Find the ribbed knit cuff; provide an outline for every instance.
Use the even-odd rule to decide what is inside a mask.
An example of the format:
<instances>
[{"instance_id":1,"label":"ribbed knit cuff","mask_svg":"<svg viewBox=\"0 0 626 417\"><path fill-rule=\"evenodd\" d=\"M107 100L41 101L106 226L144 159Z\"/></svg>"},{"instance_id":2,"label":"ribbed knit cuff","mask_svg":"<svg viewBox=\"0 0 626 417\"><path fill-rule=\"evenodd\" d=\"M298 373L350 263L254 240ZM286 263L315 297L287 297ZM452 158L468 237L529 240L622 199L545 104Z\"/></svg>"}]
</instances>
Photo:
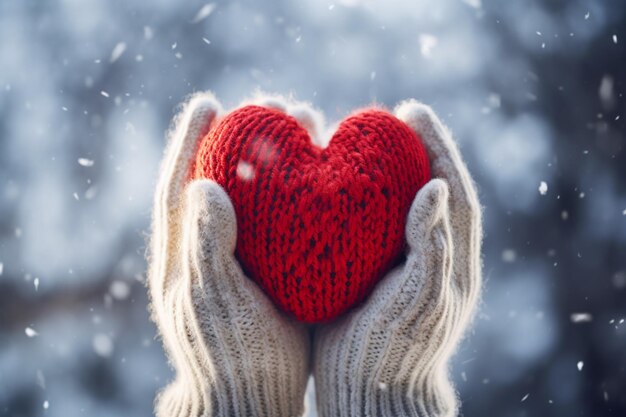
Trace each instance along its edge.
<instances>
[{"instance_id":1,"label":"ribbed knit cuff","mask_svg":"<svg viewBox=\"0 0 626 417\"><path fill-rule=\"evenodd\" d=\"M277 417L297 417L302 416L303 410L303 401L298 403L284 402L279 407L273 408L268 407L269 404L259 404L255 400L244 402L234 402L232 398L223 403L219 400L224 398L224 392L219 394L215 392L210 396L213 400L208 409L204 409L201 404L197 401L189 390L190 387L182 387L177 381L169 386L157 397L155 407L156 417ZM236 403L236 407L232 406Z\"/></svg>"},{"instance_id":2,"label":"ribbed knit cuff","mask_svg":"<svg viewBox=\"0 0 626 417\"><path fill-rule=\"evenodd\" d=\"M422 388L427 392L423 392L418 395L407 395L406 387L391 387L381 382L378 386L369 388L357 387L364 391L358 396L367 400L359 404L348 399L351 394L349 390L344 390L336 395L331 395L326 398L322 393L318 394L319 399L318 403L319 417L359 417L363 416L372 417L452 417L457 415L457 402L455 396L433 391L427 387Z\"/></svg>"}]
</instances>

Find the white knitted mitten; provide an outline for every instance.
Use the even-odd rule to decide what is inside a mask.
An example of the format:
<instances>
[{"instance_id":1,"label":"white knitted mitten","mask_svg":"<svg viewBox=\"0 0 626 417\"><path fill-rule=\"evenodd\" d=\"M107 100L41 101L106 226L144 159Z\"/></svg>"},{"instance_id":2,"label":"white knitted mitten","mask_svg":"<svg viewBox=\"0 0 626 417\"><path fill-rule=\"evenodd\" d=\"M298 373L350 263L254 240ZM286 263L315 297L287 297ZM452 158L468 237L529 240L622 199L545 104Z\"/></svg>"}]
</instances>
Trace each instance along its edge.
<instances>
[{"instance_id":1,"label":"white knitted mitten","mask_svg":"<svg viewBox=\"0 0 626 417\"><path fill-rule=\"evenodd\" d=\"M481 279L480 251L481 239L481 212L474 185L451 136L430 108L414 101L407 101L396 108L396 115L413 129L422 139L429 155L433 179L417 193L408 216L406 234L409 249L406 262L385 277L364 304L338 321L319 328L315 336L314 373L319 413L324 417L394 417L415 416L426 417L455 416L458 411L456 394L448 374L448 362L471 319L479 296Z\"/></svg>"},{"instance_id":2,"label":"white knitted mitten","mask_svg":"<svg viewBox=\"0 0 626 417\"><path fill-rule=\"evenodd\" d=\"M304 396L309 370L309 337L305 328L282 315L260 289L244 275L234 256L236 237L236 217L229 198L219 185L209 180L197 180L184 186L199 140L206 134L221 106L210 94L199 94L190 100L176 120L162 164L154 204L149 279L153 319L157 324L169 357L176 370L176 379L158 395L156 402L156 413L158 417L235 416L297 416L303 413Z\"/></svg>"}]
</instances>

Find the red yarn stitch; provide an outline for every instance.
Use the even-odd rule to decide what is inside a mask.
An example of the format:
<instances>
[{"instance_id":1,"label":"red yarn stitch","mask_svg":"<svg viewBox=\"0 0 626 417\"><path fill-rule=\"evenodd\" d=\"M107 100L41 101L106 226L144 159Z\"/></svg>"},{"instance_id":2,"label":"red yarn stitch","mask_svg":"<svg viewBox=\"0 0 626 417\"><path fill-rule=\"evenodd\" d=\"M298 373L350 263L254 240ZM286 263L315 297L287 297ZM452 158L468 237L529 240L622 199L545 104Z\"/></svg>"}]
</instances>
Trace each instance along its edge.
<instances>
[{"instance_id":1,"label":"red yarn stitch","mask_svg":"<svg viewBox=\"0 0 626 417\"><path fill-rule=\"evenodd\" d=\"M216 123L200 143L192 178L211 178L223 187L231 198L237 217L237 236L236 255L242 267L282 309L304 322L319 322L333 319L363 299L379 279L401 259L405 242L404 233L407 214L417 192L430 178L430 168L425 150L419 138L408 126L388 112L378 109L366 109L351 115L340 124L327 148L321 149L312 144L306 130L292 117L274 109L251 105L235 110Z\"/></svg>"}]
</instances>

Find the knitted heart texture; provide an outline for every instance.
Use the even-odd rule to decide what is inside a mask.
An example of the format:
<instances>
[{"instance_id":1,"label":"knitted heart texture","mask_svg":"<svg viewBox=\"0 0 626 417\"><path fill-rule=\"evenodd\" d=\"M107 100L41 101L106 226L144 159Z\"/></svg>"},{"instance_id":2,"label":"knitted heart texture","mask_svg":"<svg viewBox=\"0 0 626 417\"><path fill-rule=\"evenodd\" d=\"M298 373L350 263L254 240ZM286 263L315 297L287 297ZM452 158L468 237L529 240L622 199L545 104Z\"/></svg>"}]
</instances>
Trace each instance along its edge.
<instances>
[{"instance_id":1,"label":"knitted heart texture","mask_svg":"<svg viewBox=\"0 0 626 417\"><path fill-rule=\"evenodd\" d=\"M340 123L325 146L312 142L318 136L313 117L295 117L278 108L258 105L245 105L214 120L207 133L200 141L191 175L192 179L205 178L214 180L228 193L235 210L237 222L236 256L244 272L259 285L280 308L298 320L310 323L328 322L362 301L372 290L378 280L403 260L406 241L404 235L407 216L416 192L431 179L427 154L421 140L411 128L383 108L371 107L354 112Z\"/></svg>"}]
</instances>

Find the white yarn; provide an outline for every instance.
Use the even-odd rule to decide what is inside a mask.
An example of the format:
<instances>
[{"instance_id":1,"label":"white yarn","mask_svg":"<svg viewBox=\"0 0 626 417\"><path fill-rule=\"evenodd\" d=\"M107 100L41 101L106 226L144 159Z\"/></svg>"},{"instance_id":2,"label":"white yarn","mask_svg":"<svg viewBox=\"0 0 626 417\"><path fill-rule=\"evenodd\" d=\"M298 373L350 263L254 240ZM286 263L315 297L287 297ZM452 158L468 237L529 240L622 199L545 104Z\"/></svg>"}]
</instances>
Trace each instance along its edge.
<instances>
[{"instance_id":1,"label":"white yarn","mask_svg":"<svg viewBox=\"0 0 626 417\"><path fill-rule=\"evenodd\" d=\"M184 188L184 182L199 141L221 108L210 94L199 94L192 98L177 118L165 155L156 192L153 223L149 280L153 318L157 324L169 357L176 371L176 378L156 399L156 415L161 417L222 416L296 416L302 414L309 367L309 342L306 328L282 315L254 283L245 277L234 257L236 222L234 210L227 195L218 184L208 180L196 180Z\"/></svg>"},{"instance_id":2,"label":"white yarn","mask_svg":"<svg viewBox=\"0 0 626 417\"><path fill-rule=\"evenodd\" d=\"M184 182L199 141L222 109L216 99L208 92L192 96L175 120L161 168L154 204L149 278L152 312L177 377L156 399L157 417L226 416L301 416L309 369L309 336L306 328L282 315L256 285L244 275L234 256L237 220L227 194L213 181L197 180L185 187ZM481 286L481 212L474 185L449 133L430 108L412 100L397 106L395 114L419 134L428 152L434 179L418 192L410 210L405 233L409 248L405 264L390 272L362 306L335 322L318 327L315 337L313 367L318 413L324 417L456 416L459 404L448 374L448 362L473 315ZM276 96L257 97L254 103L276 108L296 117L314 139L323 134L323 116L309 106Z\"/></svg>"},{"instance_id":3,"label":"white yarn","mask_svg":"<svg viewBox=\"0 0 626 417\"><path fill-rule=\"evenodd\" d=\"M456 394L448 374L448 362L473 315L479 294L481 281L480 249L481 241L481 212L474 185L451 136L430 108L415 101L407 101L396 108L396 115L413 129L422 139L429 155L433 179L419 191L411 207L406 228L406 236L409 248L405 264L390 272L379 284L365 304L335 323L321 327L315 337L314 358L314 374L320 415L324 417L355 416L393 417L408 416L433 417L456 416L459 408Z\"/></svg>"}]
</instances>

